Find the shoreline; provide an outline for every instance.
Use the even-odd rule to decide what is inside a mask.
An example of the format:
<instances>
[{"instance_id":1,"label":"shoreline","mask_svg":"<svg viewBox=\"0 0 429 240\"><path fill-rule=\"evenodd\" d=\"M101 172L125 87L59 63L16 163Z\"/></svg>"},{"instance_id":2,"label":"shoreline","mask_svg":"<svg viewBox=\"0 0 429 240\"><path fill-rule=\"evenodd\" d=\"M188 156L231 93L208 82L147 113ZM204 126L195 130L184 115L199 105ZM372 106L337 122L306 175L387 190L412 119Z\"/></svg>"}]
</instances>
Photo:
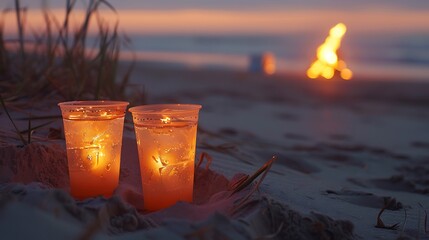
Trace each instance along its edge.
<instances>
[{"instance_id":1,"label":"shoreline","mask_svg":"<svg viewBox=\"0 0 429 240\"><path fill-rule=\"evenodd\" d=\"M208 70L223 71L231 71L244 72L249 71L250 58L253 55L263 54L265 52L256 52L252 54L237 54L215 53L192 52L174 51L167 52L159 51L140 51L134 52L126 51L121 53L121 62L128 62L135 58L138 63L143 63L151 66L155 68L174 69ZM423 64L415 65L404 63L385 63L359 62L347 61L354 73L354 79L360 79L360 81L385 81L390 82L403 81L407 82L412 81L425 82L429 82L429 70ZM274 56L276 63L276 75L301 75L305 76L306 71L311 63L311 58L307 61L281 58ZM330 81L325 79L322 80Z\"/></svg>"}]
</instances>

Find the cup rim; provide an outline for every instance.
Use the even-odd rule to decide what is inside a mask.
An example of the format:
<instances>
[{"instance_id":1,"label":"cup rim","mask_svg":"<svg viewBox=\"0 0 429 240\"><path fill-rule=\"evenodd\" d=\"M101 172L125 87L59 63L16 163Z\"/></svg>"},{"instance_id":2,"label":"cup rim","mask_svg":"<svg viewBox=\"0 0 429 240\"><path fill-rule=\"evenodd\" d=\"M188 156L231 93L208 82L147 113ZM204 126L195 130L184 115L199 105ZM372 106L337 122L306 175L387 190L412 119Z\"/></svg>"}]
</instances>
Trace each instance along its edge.
<instances>
[{"instance_id":1,"label":"cup rim","mask_svg":"<svg viewBox=\"0 0 429 240\"><path fill-rule=\"evenodd\" d=\"M146 105L142 105L129 108L129 112L133 114L166 114L179 114L192 113L196 111L199 111L202 107L202 105L196 104L148 104Z\"/></svg>"},{"instance_id":2,"label":"cup rim","mask_svg":"<svg viewBox=\"0 0 429 240\"><path fill-rule=\"evenodd\" d=\"M103 100L90 100L86 101L69 101L57 103L59 107L73 107L90 108L95 107L99 108L100 107L104 108L115 107L120 107L129 105L129 102L123 101Z\"/></svg>"}]
</instances>

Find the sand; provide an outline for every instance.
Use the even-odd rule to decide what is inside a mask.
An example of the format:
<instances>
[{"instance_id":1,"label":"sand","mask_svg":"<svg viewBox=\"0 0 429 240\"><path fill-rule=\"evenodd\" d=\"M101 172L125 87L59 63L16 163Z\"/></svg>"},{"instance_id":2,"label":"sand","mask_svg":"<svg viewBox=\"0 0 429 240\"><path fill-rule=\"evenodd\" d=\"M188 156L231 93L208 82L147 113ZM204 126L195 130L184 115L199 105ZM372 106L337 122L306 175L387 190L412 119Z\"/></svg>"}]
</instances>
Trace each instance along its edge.
<instances>
[{"instance_id":1,"label":"sand","mask_svg":"<svg viewBox=\"0 0 429 240\"><path fill-rule=\"evenodd\" d=\"M67 178L64 151L53 145L32 143L24 147L8 146L1 150L10 153L2 159L16 159L1 164L3 171L14 162L17 166L9 175L14 177L7 180L0 186L1 199L0 229L5 239L48 238L72 239L77 238L103 238L107 236L122 238L147 237L163 238L167 236L177 238L190 237L216 239L245 239L259 237L269 237L293 239L329 238L340 239L353 239L353 223L346 221L336 221L326 216L314 213L304 216L285 205L268 197L257 194L251 195L252 186L234 194L231 187L245 175L239 174L229 180L224 176L209 169L201 167L196 170L194 204L181 202L169 208L155 212L148 213L143 210L141 192L122 180L120 188L116 191L115 196L108 199L100 197L76 202L67 192ZM22 231L17 226L23 226L27 231ZM31 151L37 158L28 156ZM128 169L129 165L125 163L122 168ZM54 160L49 163L43 160ZM55 227L55 231L49 230Z\"/></svg>"},{"instance_id":2,"label":"sand","mask_svg":"<svg viewBox=\"0 0 429 240\"><path fill-rule=\"evenodd\" d=\"M429 139L428 84L391 82L363 81L357 78L349 82L339 81L314 81L297 76L267 76L237 72L206 70L162 68L140 62L132 80L135 85L144 84L147 94L148 103L196 103L204 106L200 114L197 145L197 155L208 153L212 159L211 163L203 162L195 174L194 204L180 202L170 208L150 213L144 211L135 138L129 117L125 125L122 155L120 184L113 197L108 199L99 197L76 202L68 193L68 180L64 140L37 141L25 147L17 147L18 142L4 138L0 148L0 232L7 238L21 239L30 238L40 239L53 238L58 239L95 238L132 239L136 238L173 239L193 238L226 239L270 238L279 239L366 239L429 238L424 225L425 212L429 207L429 186L428 175ZM243 190L233 194L231 188L247 174L252 174L275 154L277 159L256 191L256 181ZM399 223L396 230L376 227L378 213L384 208L381 218L386 226ZM3 113L0 117L3 130L11 130ZM50 128L61 129L61 121L57 120ZM48 114L60 113L53 105ZM37 133L46 137L49 131L45 129ZM32 114L42 115L47 113L45 109ZM24 115L19 111L13 111L14 116ZM25 127L24 120L19 126Z\"/></svg>"}]
</instances>

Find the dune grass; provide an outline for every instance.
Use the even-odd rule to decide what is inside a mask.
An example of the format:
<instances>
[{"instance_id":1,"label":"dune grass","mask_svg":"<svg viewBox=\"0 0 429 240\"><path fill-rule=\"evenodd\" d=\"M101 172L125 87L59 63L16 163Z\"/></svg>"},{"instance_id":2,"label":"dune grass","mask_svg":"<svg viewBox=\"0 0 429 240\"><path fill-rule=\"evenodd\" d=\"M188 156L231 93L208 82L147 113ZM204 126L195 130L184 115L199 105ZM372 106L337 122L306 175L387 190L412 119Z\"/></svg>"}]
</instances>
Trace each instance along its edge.
<instances>
[{"instance_id":1,"label":"dune grass","mask_svg":"<svg viewBox=\"0 0 429 240\"><path fill-rule=\"evenodd\" d=\"M64 18L60 20L44 6L41 11L45 23L42 29L34 29L31 25L31 19L26 18L28 9L22 6L20 0L14 0L14 9L4 9L0 14L0 86L1 106L13 125L18 139L24 145L30 143L32 132L36 129L49 125L52 121L51 116L49 122L32 127L32 120L41 120L43 116L31 116L25 119L28 123L28 130L19 130L9 112L7 107L17 107L27 111L33 108L55 106L57 102L75 100L98 100L102 99L117 100L126 100L135 104L142 104L145 99L145 94L137 88L129 89L128 84L135 63L132 61L123 72L122 76L118 75L121 48L128 47L130 43L129 39L119 33L118 21L111 27L103 17L99 10L100 7L106 7L112 11L116 12L115 8L106 0L89 0L86 7L84 17L77 23L73 17L73 25L71 20L76 9L76 0L65 0ZM5 33L5 26L12 23L16 21L16 39L8 39Z\"/></svg>"},{"instance_id":2,"label":"dune grass","mask_svg":"<svg viewBox=\"0 0 429 240\"><path fill-rule=\"evenodd\" d=\"M110 3L104 0L90 0L85 11L85 15L79 24L71 26L71 17L75 10L76 0L66 0L65 13L64 19L58 20L45 6L42 10L45 25L43 31L29 31L31 19L26 19L27 9L22 7L19 0L15 0L15 9L4 9L0 17L0 91L6 103L15 102L32 102L52 98L60 100L95 100L99 99L124 100L131 98L131 93L126 89L134 63L130 64L124 75L117 80L120 49L130 43L128 39L118 33L118 23L111 27L103 19L99 11L100 6L104 6L113 11L117 11ZM5 23L15 19L17 27L17 39L7 40L4 31ZM90 36L90 26L95 26L96 33ZM141 98L136 101L143 100L143 94L139 93Z\"/></svg>"}]
</instances>

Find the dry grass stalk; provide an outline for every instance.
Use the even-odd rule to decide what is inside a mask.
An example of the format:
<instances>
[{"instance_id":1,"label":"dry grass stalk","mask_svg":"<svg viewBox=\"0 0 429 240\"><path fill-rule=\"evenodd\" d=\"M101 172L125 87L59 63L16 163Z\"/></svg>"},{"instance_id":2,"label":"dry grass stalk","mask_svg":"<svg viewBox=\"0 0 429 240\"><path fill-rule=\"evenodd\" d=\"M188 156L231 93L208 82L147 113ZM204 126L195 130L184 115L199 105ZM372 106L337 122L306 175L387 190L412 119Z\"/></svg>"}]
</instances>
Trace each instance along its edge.
<instances>
[{"instance_id":1,"label":"dry grass stalk","mask_svg":"<svg viewBox=\"0 0 429 240\"><path fill-rule=\"evenodd\" d=\"M16 102L20 100L31 102L56 96L58 100L113 99L125 99L127 95L126 90L134 62L129 68L121 80L117 83L116 79L121 47L129 45L129 40L118 35L118 23L111 27L107 24L98 13L98 9L102 5L106 6L113 11L116 11L108 1L102 0L90 0L83 21L76 28L70 25L70 20L75 8L76 0L66 0L65 18L61 22L45 8L42 13L45 21L45 30L28 33L25 18L26 9L22 8L19 0L15 0L15 11L18 35L16 40L6 41L4 33L4 27L7 14L9 10L4 11L0 19L0 90L6 102ZM89 35L89 29L91 25L96 26L96 36L93 40Z\"/></svg>"},{"instance_id":2,"label":"dry grass stalk","mask_svg":"<svg viewBox=\"0 0 429 240\"><path fill-rule=\"evenodd\" d=\"M0 16L0 93L2 97L2 105L13 124L18 137L23 145L28 144L31 140L33 130L47 125L51 122L32 127L32 120L44 118L31 116L27 119L29 128L25 131L19 131L6 109L6 103L9 108L15 107L27 109L33 106L33 103L54 104L60 101L73 100L92 100L100 99L123 100L131 96L133 103L141 103L144 99L143 94L133 90L134 95L127 93L128 82L135 63L132 62L119 82L116 79L121 47L129 45L129 39L119 35L117 22L112 28L105 22L98 12L99 7L103 5L116 12L113 6L107 0L90 0L83 21L76 26L71 26L70 22L75 8L76 0L67 0L64 20L58 20L45 6L42 11L45 25L43 30L32 30L26 20L27 9L22 7L20 0L15 0L14 11L5 8ZM8 14L14 14L17 27L17 39L7 40L4 31ZM91 37L89 33L90 26L96 26L95 39ZM23 138L22 133L27 134L27 140ZM62 116L54 116L58 119ZM138 95L143 97L132 97Z\"/></svg>"},{"instance_id":3,"label":"dry grass stalk","mask_svg":"<svg viewBox=\"0 0 429 240\"><path fill-rule=\"evenodd\" d=\"M380 211L377 217L377 222L375 226L376 228L380 228L392 230L396 230L399 228L399 224L401 223L396 223L392 225L385 225L381 218L382 213L386 210L391 203L393 199L394 198L387 198L389 199L384 199L384 205L382 209Z\"/></svg>"},{"instance_id":4,"label":"dry grass stalk","mask_svg":"<svg viewBox=\"0 0 429 240\"><path fill-rule=\"evenodd\" d=\"M269 171L273 164L277 158L277 156L272 156L270 160L269 160L260 168L253 174L250 176L248 176L244 179L238 184L234 186L232 190L232 194L233 194L240 191L252 183L257 177L263 173L262 177L261 178L258 182L255 188L256 190L262 182L266 175Z\"/></svg>"},{"instance_id":5,"label":"dry grass stalk","mask_svg":"<svg viewBox=\"0 0 429 240\"><path fill-rule=\"evenodd\" d=\"M5 112L6 113L8 118L11 122L17 135L21 141L24 146L25 144L26 146L27 142L23 137L21 134L21 133L13 120L5 104L2 96L0 94L0 102Z\"/></svg>"},{"instance_id":6,"label":"dry grass stalk","mask_svg":"<svg viewBox=\"0 0 429 240\"><path fill-rule=\"evenodd\" d=\"M207 161L207 165L206 163L205 169L208 170L210 166L213 159L212 158L207 152L202 152L200 155L199 159L196 166L198 167L196 168L199 168L203 162L205 158Z\"/></svg>"},{"instance_id":7,"label":"dry grass stalk","mask_svg":"<svg viewBox=\"0 0 429 240\"><path fill-rule=\"evenodd\" d=\"M429 232L427 225L428 221L428 214L425 209L425 222L424 220L425 228L425 234L428 234Z\"/></svg>"},{"instance_id":8,"label":"dry grass stalk","mask_svg":"<svg viewBox=\"0 0 429 240\"><path fill-rule=\"evenodd\" d=\"M259 169L253 174L249 177L245 178L244 181L240 181L240 183L234 187L232 194L236 193L236 192L240 191L253 182L258 176L262 174L261 178L256 183L253 189L243 198L237 203L239 204L234 205L233 209L231 209L231 213L232 215L239 211L240 209L244 207L252 195L258 190L260 185L263 181L277 158L277 156L271 156L273 157L269 160Z\"/></svg>"},{"instance_id":9,"label":"dry grass stalk","mask_svg":"<svg viewBox=\"0 0 429 240\"><path fill-rule=\"evenodd\" d=\"M257 190L271 168L273 164L277 158L278 157L274 155L261 167L253 174L249 176L250 175L245 175L244 177L233 184L229 190L231 191L231 195L236 193L242 190L251 184L258 176L262 174L261 178L260 179L256 184L254 188L246 199L251 195ZM205 158L207 162L205 169L208 170L213 160L213 158L206 152L202 152L196 165L198 169L202 164Z\"/></svg>"},{"instance_id":10,"label":"dry grass stalk","mask_svg":"<svg viewBox=\"0 0 429 240\"><path fill-rule=\"evenodd\" d=\"M427 225L428 219L428 215L426 210L421 203L418 203L421 208L423 209L425 217L424 218L424 232L425 234L429 234L429 227Z\"/></svg>"}]
</instances>

